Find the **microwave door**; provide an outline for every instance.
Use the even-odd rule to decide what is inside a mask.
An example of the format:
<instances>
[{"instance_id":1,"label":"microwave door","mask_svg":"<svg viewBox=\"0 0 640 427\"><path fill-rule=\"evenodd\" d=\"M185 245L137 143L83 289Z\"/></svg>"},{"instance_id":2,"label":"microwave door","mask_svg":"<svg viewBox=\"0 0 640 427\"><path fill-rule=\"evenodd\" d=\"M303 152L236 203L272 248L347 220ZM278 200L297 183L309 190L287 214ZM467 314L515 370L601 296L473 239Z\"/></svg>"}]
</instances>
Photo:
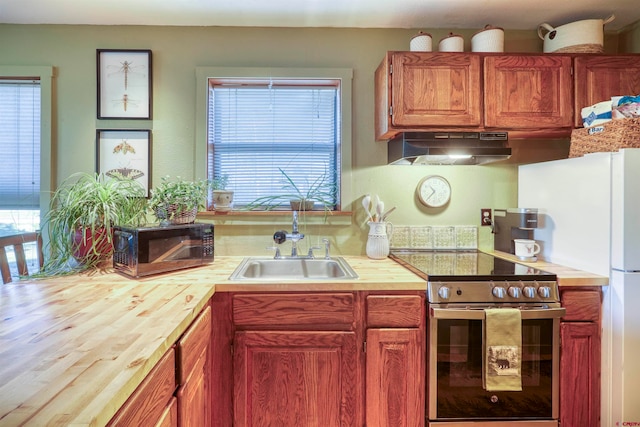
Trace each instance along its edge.
<instances>
[{"instance_id":1,"label":"microwave door","mask_svg":"<svg viewBox=\"0 0 640 427\"><path fill-rule=\"evenodd\" d=\"M195 240L191 240L182 240L179 244L173 245L165 252L156 257L151 263L156 263L168 261L184 259L189 258L193 255L193 249L198 250L198 247L201 241Z\"/></svg>"}]
</instances>

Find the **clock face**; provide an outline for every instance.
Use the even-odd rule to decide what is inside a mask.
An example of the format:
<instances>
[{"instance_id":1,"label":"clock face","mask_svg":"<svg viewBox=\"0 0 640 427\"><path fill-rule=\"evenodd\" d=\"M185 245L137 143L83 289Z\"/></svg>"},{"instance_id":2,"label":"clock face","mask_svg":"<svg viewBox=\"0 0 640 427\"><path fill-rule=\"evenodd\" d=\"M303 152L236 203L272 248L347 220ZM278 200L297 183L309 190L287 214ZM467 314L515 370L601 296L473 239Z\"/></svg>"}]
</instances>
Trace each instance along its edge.
<instances>
[{"instance_id":1,"label":"clock face","mask_svg":"<svg viewBox=\"0 0 640 427\"><path fill-rule=\"evenodd\" d=\"M419 199L423 204L429 207L441 207L445 205L449 202L451 195L451 187L447 180L441 176L434 175L423 178L418 185L417 192Z\"/></svg>"}]
</instances>

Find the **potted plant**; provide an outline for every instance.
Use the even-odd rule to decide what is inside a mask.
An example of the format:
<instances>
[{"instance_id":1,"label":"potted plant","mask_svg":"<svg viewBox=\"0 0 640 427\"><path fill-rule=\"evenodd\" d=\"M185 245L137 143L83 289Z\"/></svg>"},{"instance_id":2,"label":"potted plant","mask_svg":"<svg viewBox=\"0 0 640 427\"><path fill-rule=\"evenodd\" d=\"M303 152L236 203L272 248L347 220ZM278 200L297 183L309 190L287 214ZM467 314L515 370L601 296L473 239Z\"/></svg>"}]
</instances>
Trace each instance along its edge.
<instances>
[{"instance_id":1,"label":"potted plant","mask_svg":"<svg viewBox=\"0 0 640 427\"><path fill-rule=\"evenodd\" d=\"M168 176L164 176L162 180L161 184L151 189L151 196L148 204L149 208L161 222L161 225L194 223L198 210L205 208L207 190L209 186L207 182L202 180L192 181L185 180L179 177L173 180Z\"/></svg>"},{"instance_id":2,"label":"potted plant","mask_svg":"<svg viewBox=\"0 0 640 427\"><path fill-rule=\"evenodd\" d=\"M259 197L246 206L248 210L272 210L285 203L289 203L292 210L303 211L308 211L313 210L318 207L325 211L325 214L333 210L338 192L338 185L333 181L329 180L328 176L325 172L311 181L304 183L296 183L283 169L278 168L284 178L283 192L279 194Z\"/></svg>"},{"instance_id":3,"label":"potted plant","mask_svg":"<svg viewBox=\"0 0 640 427\"><path fill-rule=\"evenodd\" d=\"M47 257L42 272L43 276L68 274L93 268L111 257L113 250L112 228L116 225L128 225L137 226L144 222L144 213L146 205L145 190L139 183L133 180L120 180L110 179L101 174L77 173L66 178L52 195L49 208L43 220L43 227L49 233Z\"/></svg>"},{"instance_id":4,"label":"potted plant","mask_svg":"<svg viewBox=\"0 0 640 427\"><path fill-rule=\"evenodd\" d=\"M221 212L227 212L231 210L231 204L233 200L233 191L226 188L228 181L228 175L215 176L210 182L210 187L212 191L212 199L215 210Z\"/></svg>"}]
</instances>

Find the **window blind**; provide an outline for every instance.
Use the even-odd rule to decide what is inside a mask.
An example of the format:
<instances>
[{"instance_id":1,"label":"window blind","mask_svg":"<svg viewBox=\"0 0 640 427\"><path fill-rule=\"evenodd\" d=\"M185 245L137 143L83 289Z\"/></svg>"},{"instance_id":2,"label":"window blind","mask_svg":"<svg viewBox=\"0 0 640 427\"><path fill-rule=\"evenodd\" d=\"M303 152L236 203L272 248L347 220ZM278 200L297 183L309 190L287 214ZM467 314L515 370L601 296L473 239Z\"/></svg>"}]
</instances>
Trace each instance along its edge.
<instances>
[{"instance_id":1,"label":"window blind","mask_svg":"<svg viewBox=\"0 0 640 427\"><path fill-rule=\"evenodd\" d=\"M340 118L339 81L331 80L329 84L291 84L291 78L284 83L270 81L258 82L254 80L246 85L230 83L228 79L223 83L210 82L209 99L208 141L209 145L208 177L229 175L229 188L234 191L234 206L241 207L262 196L287 193L283 189L288 184L280 168L305 192L312 183L322 176L339 189ZM339 193L333 199L334 210L338 206ZM280 207L288 209L288 205L283 202Z\"/></svg>"},{"instance_id":2,"label":"window blind","mask_svg":"<svg viewBox=\"0 0 640 427\"><path fill-rule=\"evenodd\" d=\"M0 156L3 166L0 170L0 209L39 209L40 175L40 84L38 80L6 80L0 79Z\"/></svg>"}]
</instances>

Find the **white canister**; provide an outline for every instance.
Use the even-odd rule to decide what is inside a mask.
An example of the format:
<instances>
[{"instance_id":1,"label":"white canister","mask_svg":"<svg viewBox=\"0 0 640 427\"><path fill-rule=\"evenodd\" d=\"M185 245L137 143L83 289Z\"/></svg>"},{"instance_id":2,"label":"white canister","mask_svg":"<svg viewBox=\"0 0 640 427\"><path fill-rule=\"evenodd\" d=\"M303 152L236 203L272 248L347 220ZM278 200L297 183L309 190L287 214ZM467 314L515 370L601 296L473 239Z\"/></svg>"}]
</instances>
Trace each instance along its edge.
<instances>
[{"instance_id":1,"label":"white canister","mask_svg":"<svg viewBox=\"0 0 640 427\"><path fill-rule=\"evenodd\" d=\"M428 33L420 32L410 40L410 51L431 52L432 50L432 36Z\"/></svg>"},{"instance_id":2,"label":"white canister","mask_svg":"<svg viewBox=\"0 0 640 427\"><path fill-rule=\"evenodd\" d=\"M449 33L447 36L440 40L439 45L439 51L444 52L464 52L464 40L462 36L457 34Z\"/></svg>"},{"instance_id":3,"label":"white canister","mask_svg":"<svg viewBox=\"0 0 640 427\"><path fill-rule=\"evenodd\" d=\"M504 52L504 32L503 28L486 25L483 30L481 30L475 33L471 40L471 48L472 52Z\"/></svg>"}]
</instances>

